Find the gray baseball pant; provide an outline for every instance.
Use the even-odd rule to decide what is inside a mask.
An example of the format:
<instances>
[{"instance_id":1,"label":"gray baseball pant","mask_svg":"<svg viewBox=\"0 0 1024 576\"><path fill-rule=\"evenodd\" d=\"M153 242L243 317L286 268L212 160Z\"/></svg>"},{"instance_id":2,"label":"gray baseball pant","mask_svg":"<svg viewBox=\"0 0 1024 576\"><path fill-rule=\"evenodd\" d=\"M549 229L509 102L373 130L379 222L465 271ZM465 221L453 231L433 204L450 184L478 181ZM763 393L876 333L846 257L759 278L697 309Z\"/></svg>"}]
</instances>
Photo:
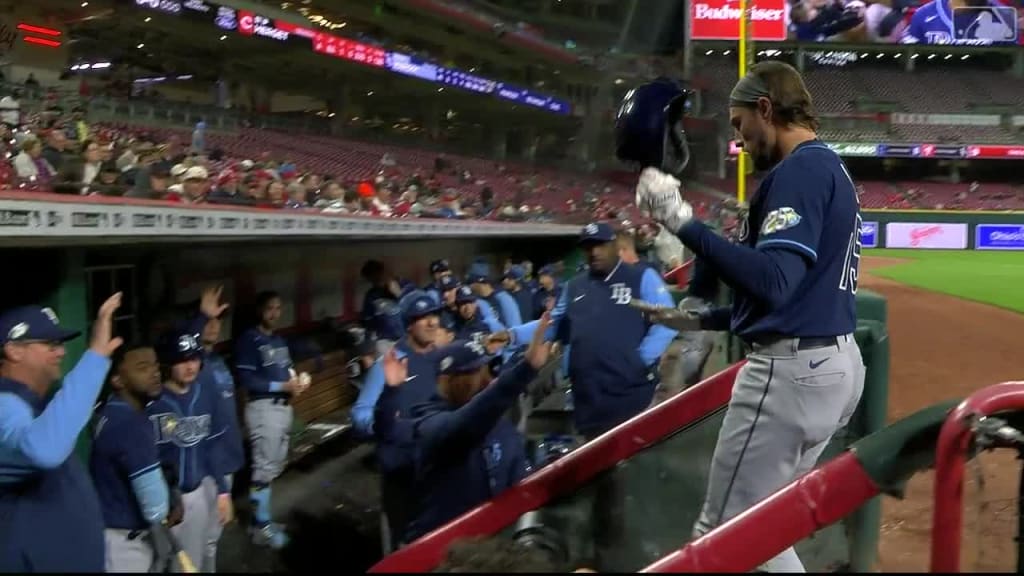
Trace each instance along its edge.
<instances>
[{"instance_id":1,"label":"gray baseball pant","mask_svg":"<svg viewBox=\"0 0 1024 576\"><path fill-rule=\"evenodd\" d=\"M212 573L216 572L216 564L217 546L223 530L223 527L218 520L209 524L209 530L207 537L206 545L200 570L206 573ZM216 500L218 496L215 483L213 483L212 489L213 491L214 513L216 516ZM233 474L226 477L229 495L233 484Z\"/></svg>"},{"instance_id":2,"label":"gray baseball pant","mask_svg":"<svg viewBox=\"0 0 1024 576\"><path fill-rule=\"evenodd\" d=\"M865 369L859 348L852 334L837 337L837 344L800 351L798 338L785 338L766 345L753 345L747 364L739 372L718 438L711 465L705 501L694 529L694 537L698 537L751 507L814 467L835 432L848 423L858 404L863 390ZM772 572L804 572L804 566L792 547L761 566L762 570Z\"/></svg>"},{"instance_id":3,"label":"gray baseball pant","mask_svg":"<svg viewBox=\"0 0 1024 576\"><path fill-rule=\"evenodd\" d=\"M287 460L290 436L293 419L293 411L291 406L278 400L268 398L252 400L246 406L245 414L252 451L252 483L258 485L268 485L282 473Z\"/></svg>"},{"instance_id":4,"label":"gray baseball pant","mask_svg":"<svg viewBox=\"0 0 1024 576\"><path fill-rule=\"evenodd\" d=\"M149 539L149 531L135 531L109 528L104 530L105 548L105 572L128 572L141 573L149 572L154 560L154 551ZM129 537L135 533L135 538Z\"/></svg>"},{"instance_id":5,"label":"gray baseball pant","mask_svg":"<svg viewBox=\"0 0 1024 576\"><path fill-rule=\"evenodd\" d=\"M208 536L214 528L210 524L219 524L219 519L216 508L216 485L212 477L205 477L198 488L190 492L182 494L184 513L182 522L170 529L193 564L200 567L206 552Z\"/></svg>"}]
</instances>

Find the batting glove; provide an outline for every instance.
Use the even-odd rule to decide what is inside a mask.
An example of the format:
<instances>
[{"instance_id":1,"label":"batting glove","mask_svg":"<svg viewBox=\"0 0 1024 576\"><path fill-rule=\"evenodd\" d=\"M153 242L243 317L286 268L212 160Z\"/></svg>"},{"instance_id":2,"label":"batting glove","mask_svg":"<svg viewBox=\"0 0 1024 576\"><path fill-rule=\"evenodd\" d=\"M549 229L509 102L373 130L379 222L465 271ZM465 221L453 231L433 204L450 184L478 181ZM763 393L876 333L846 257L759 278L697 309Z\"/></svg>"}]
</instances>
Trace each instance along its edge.
<instances>
[{"instance_id":1,"label":"batting glove","mask_svg":"<svg viewBox=\"0 0 1024 576\"><path fill-rule=\"evenodd\" d=\"M657 221L674 233L693 218L693 211L691 205L683 200L680 193L681 183L672 176L652 167L644 168L637 185L635 201L642 214Z\"/></svg>"}]
</instances>

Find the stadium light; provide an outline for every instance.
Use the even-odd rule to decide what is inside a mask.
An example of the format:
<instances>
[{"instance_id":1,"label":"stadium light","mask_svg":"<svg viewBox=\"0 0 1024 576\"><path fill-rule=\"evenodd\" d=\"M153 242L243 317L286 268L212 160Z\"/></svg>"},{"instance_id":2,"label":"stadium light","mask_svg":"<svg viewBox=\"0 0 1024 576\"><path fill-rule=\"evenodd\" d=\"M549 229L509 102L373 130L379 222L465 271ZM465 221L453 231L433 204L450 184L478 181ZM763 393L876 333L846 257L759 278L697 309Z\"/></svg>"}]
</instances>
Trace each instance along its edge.
<instances>
[{"instance_id":1,"label":"stadium light","mask_svg":"<svg viewBox=\"0 0 1024 576\"><path fill-rule=\"evenodd\" d=\"M62 42L42 38L30 37L24 37L23 40L25 42L53 48L60 47Z\"/></svg>"},{"instance_id":2,"label":"stadium light","mask_svg":"<svg viewBox=\"0 0 1024 576\"><path fill-rule=\"evenodd\" d=\"M56 37L61 35L61 31L53 29L24 23L19 23L17 26L18 29L24 32Z\"/></svg>"}]
</instances>

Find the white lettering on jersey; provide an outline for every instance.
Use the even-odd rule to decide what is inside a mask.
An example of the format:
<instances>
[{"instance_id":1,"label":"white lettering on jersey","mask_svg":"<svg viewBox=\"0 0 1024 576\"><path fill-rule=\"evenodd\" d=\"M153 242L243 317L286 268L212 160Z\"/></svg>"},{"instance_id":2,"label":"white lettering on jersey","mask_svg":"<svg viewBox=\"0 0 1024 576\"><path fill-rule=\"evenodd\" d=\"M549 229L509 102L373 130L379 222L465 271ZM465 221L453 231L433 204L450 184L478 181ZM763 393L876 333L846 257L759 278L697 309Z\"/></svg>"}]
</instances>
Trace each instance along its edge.
<instances>
[{"instance_id":1,"label":"white lettering on jersey","mask_svg":"<svg viewBox=\"0 0 1024 576\"><path fill-rule=\"evenodd\" d=\"M611 298L617 305L626 305L630 303L632 298L631 292L631 288L627 287L624 283L616 283L611 285Z\"/></svg>"},{"instance_id":2,"label":"white lettering on jersey","mask_svg":"<svg viewBox=\"0 0 1024 576\"><path fill-rule=\"evenodd\" d=\"M211 416L207 415L180 417L173 413L162 413L149 416L150 420L153 424L157 444L172 443L181 448L187 448L197 445L210 434Z\"/></svg>"}]
</instances>

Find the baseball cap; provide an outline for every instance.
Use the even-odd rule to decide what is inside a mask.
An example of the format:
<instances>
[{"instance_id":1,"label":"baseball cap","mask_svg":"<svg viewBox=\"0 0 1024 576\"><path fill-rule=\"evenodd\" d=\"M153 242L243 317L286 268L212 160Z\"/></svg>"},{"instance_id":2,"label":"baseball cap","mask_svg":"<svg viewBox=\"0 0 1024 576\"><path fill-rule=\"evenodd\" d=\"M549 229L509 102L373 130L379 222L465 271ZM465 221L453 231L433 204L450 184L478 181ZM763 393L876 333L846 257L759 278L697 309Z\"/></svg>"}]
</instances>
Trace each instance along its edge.
<instances>
[{"instance_id":1,"label":"baseball cap","mask_svg":"<svg viewBox=\"0 0 1024 576\"><path fill-rule=\"evenodd\" d=\"M479 283L489 283L489 278L487 274L476 271L468 273L466 279L466 283L470 284Z\"/></svg>"},{"instance_id":2,"label":"baseball cap","mask_svg":"<svg viewBox=\"0 0 1024 576\"><path fill-rule=\"evenodd\" d=\"M544 266L540 268L538 272L538 276L544 275L555 276L555 267L549 264Z\"/></svg>"},{"instance_id":3,"label":"baseball cap","mask_svg":"<svg viewBox=\"0 0 1024 576\"><path fill-rule=\"evenodd\" d=\"M457 305L474 302L477 300L476 296L468 286L464 285L458 287L456 294L455 301Z\"/></svg>"},{"instance_id":4,"label":"baseball cap","mask_svg":"<svg viewBox=\"0 0 1024 576\"><path fill-rule=\"evenodd\" d=\"M450 267L449 262L445 259L440 259L438 260L434 260L430 265L430 273L433 274L450 271Z\"/></svg>"},{"instance_id":5,"label":"baseball cap","mask_svg":"<svg viewBox=\"0 0 1024 576\"><path fill-rule=\"evenodd\" d=\"M461 284L459 282L455 277L451 276L445 276L439 281L438 286L441 292L446 292L450 290L458 288Z\"/></svg>"},{"instance_id":6,"label":"baseball cap","mask_svg":"<svg viewBox=\"0 0 1024 576\"><path fill-rule=\"evenodd\" d=\"M190 180L195 179L204 180L208 178L208 173L206 169L201 166L194 166L189 168L184 173L183 180Z\"/></svg>"},{"instance_id":7,"label":"baseball cap","mask_svg":"<svg viewBox=\"0 0 1024 576\"><path fill-rule=\"evenodd\" d=\"M199 342L199 335L179 328L175 328L164 333L158 340L156 350L158 361L163 365L173 365L200 358L203 354L203 350Z\"/></svg>"},{"instance_id":8,"label":"baseball cap","mask_svg":"<svg viewBox=\"0 0 1024 576\"><path fill-rule=\"evenodd\" d=\"M56 313L50 307L25 306L9 310L0 315L0 343L41 341L46 342L66 342L79 336L82 332L74 330L68 330L61 327Z\"/></svg>"},{"instance_id":9,"label":"baseball cap","mask_svg":"<svg viewBox=\"0 0 1024 576\"><path fill-rule=\"evenodd\" d=\"M518 281L522 280L525 276L525 271L523 267L517 265L513 265L504 273L503 278Z\"/></svg>"},{"instance_id":10,"label":"baseball cap","mask_svg":"<svg viewBox=\"0 0 1024 576\"><path fill-rule=\"evenodd\" d=\"M399 301L399 305L404 323L408 324L422 317L432 314L436 314L440 309L440 305L432 298L427 294L421 290L415 290L404 297Z\"/></svg>"},{"instance_id":11,"label":"baseball cap","mask_svg":"<svg viewBox=\"0 0 1024 576\"><path fill-rule=\"evenodd\" d=\"M483 366L489 364L492 358L487 352L485 347L474 341L462 340L457 340L439 349L435 356L440 359L438 367L440 374L453 374L474 372Z\"/></svg>"},{"instance_id":12,"label":"baseball cap","mask_svg":"<svg viewBox=\"0 0 1024 576\"><path fill-rule=\"evenodd\" d=\"M613 241L615 238L615 233L610 224L603 222L596 222L585 225L580 234L579 243L604 243Z\"/></svg>"}]
</instances>

